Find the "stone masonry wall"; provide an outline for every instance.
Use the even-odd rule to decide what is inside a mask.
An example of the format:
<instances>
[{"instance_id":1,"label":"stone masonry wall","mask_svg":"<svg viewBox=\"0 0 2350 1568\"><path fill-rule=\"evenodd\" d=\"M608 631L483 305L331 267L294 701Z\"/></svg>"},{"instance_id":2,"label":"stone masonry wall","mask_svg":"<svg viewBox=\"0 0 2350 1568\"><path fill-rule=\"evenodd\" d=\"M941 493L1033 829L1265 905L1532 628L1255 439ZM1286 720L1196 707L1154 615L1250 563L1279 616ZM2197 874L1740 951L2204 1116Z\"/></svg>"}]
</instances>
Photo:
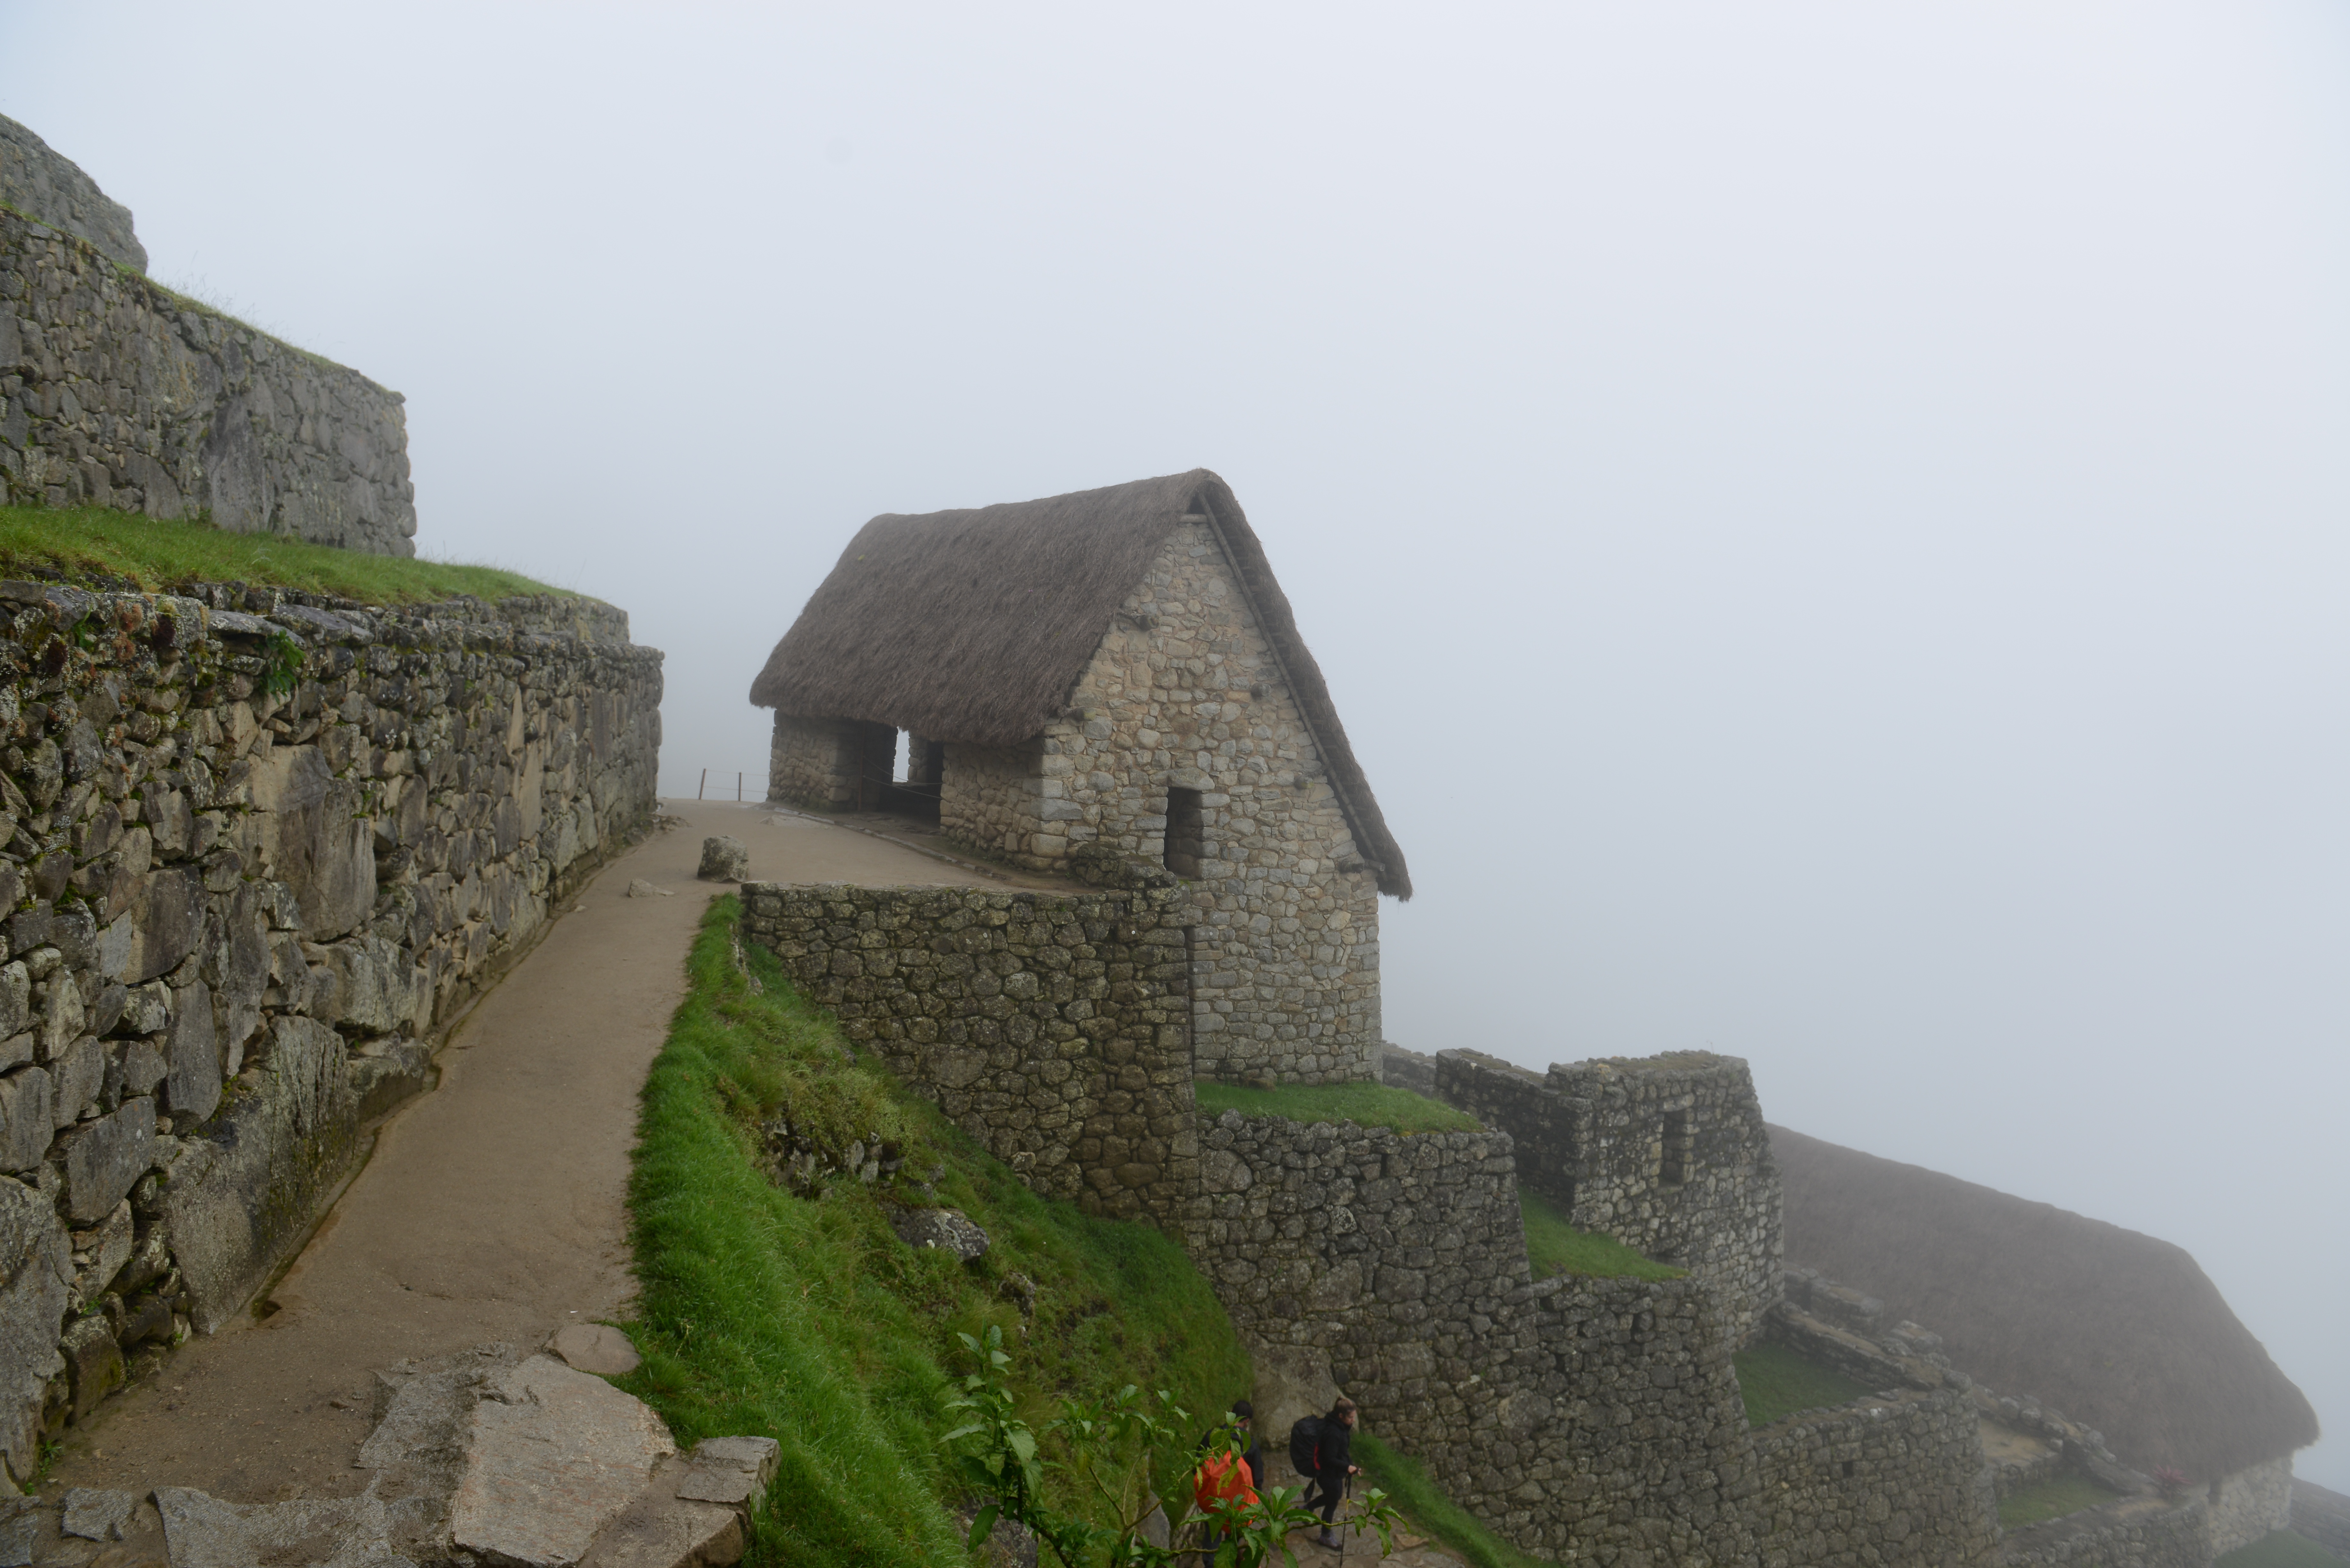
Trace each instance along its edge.
<instances>
[{"instance_id":1,"label":"stone masonry wall","mask_svg":"<svg viewBox=\"0 0 2350 1568\"><path fill-rule=\"evenodd\" d=\"M2005 1568L2207 1568L2214 1555L2209 1535L2206 1505L2199 1501L2171 1507L2148 1499L2132 1498L2008 1532L2002 1552Z\"/></svg>"},{"instance_id":2,"label":"stone masonry wall","mask_svg":"<svg viewBox=\"0 0 2350 1568\"><path fill-rule=\"evenodd\" d=\"M1752 1335L1778 1294L1782 1244L1782 1189L1748 1068L1742 1060L1698 1052L1554 1065L1544 1077L1474 1052L1445 1051L1437 1055L1437 1096L1513 1136L1524 1180L1565 1207L1574 1225L1612 1236L1650 1257L1685 1267L1717 1291L1741 1343Z\"/></svg>"},{"instance_id":3,"label":"stone masonry wall","mask_svg":"<svg viewBox=\"0 0 2350 1568\"><path fill-rule=\"evenodd\" d=\"M1037 857L1023 853L1039 832L1037 791L1042 780L1040 746L997 747L950 742L946 745L941 778L940 826L944 836L960 844L1001 854L1020 862L1032 862ZM1055 858L1056 869L1066 865L1066 857Z\"/></svg>"},{"instance_id":4,"label":"stone masonry wall","mask_svg":"<svg viewBox=\"0 0 2350 1568\"><path fill-rule=\"evenodd\" d=\"M1326 776L1326 765L1210 529L1202 523L1177 528L1071 691L1069 716L1046 726L1039 770L1029 782L1035 818L1025 863L1055 870L1076 848L1092 842L1155 864L1162 861L1170 785L1201 791L1205 854L1191 889L1199 912L1198 1047L1202 1075L1231 1080L1262 1076L1290 1083L1373 1079L1381 1039L1377 890Z\"/></svg>"},{"instance_id":5,"label":"stone masonry wall","mask_svg":"<svg viewBox=\"0 0 2350 1568\"><path fill-rule=\"evenodd\" d=\"M429 1083L437 1033L536 938L555 904L650 817L659 734L660 654L628 643L625 616L593 601L556 598L369 609L315 597L210 587L165 597L0 581L0 1457L17 1483L28 1479L41 1433L80 1417L192 1328L209 1331L242 1308L349 1170L370 1120Z\"/></svg>"},{"instance_id":6,"label":"stone masonry wall","mask_svg":"<svg viewBox=\"0 0 2350 1568\"><path fill-rule=\"evenodd\" d=\"M136 236L130 211L105 194L82 169L52 149L32 130L14 120L0 115L0 204L88 243L120 265L142 274L147 268L147 254Z\"/></svg>"},{"instance_id":7,"label":"stone masonry wall","mask_svg":"<svg viewBox=\"0 0 2350 1568\"><path fill-rule=\"evenodd\" d=\"M1016 1170L1034 1189L1078 1201L1088 1212L1180 1222L1199 1186L1199 1168L1190 1052L1184 901L1165 887L1067 896L932 888L750 886L743 887L745 936L774 950L806 996L834 1012L852 1044L880 1052L891 1069Z\"/></svg>"},{"instance_id":8,"label":"stone masonry wall","mask_svg":"<svg viewBox=\"0 0 2350 1568\"><path fill-rule=\"evenodd\" d=\"M875 785L888 779L893 766L896 733L889 726L857 721L797 718L777 713L774 726L767 798L814 811L850 811L871 808L879 796Z\"/></svg>"},{"instance_id":9,"label":"stone masonry wall","mask_svg":"<svg viewBox=\"0 0 2350 1568\"><path fill-rule=\"evenodd\" d=\"M1523 1549L1565 1562L1880 1564L1980 1568L1997 1560L1998 1532L1971 1406L1960 1389L1898 1390L1748 1434L1731 1355L1731 1322L1704 1282L1558 1277L1530 1284L1508 1135L1497 1132L1406 1135L1345 1123L1305 1125L1228 1112L1202 1127L1202 1213L1185 1227L1186 1244L1248 1339L1321 1350L1373 1431L1421 1460L1448 1494Z\"/></svg>"},{"instance_id":10,"label":"stone masonry wall","mask_svg":"<svg viewBox=\"0 0 2350 1568\"><path fill-rule=\"evenodd\" d=\"M2211 1552L2220 1556L2258 1541L2271 1532L2291 1527L2293 1480L2289 1456L2250 1467L2215 1480L2209 1488L2209 1534Z\"/></svg>"},{"instance_id":11,"label":"stone masonry wall","mask_svg":"<svg viewBox=\"0 0 2350 1568\"><path fill-rule=\"evenodd\" d=\"M230 531L276 533L378 554L411 556L416 524L401 398L350 369L314 357L182 297L117 264L87 240L0 208L0 499L18 505L101 505L172 519L203 514Z\"/></svg>"}]
</instances>

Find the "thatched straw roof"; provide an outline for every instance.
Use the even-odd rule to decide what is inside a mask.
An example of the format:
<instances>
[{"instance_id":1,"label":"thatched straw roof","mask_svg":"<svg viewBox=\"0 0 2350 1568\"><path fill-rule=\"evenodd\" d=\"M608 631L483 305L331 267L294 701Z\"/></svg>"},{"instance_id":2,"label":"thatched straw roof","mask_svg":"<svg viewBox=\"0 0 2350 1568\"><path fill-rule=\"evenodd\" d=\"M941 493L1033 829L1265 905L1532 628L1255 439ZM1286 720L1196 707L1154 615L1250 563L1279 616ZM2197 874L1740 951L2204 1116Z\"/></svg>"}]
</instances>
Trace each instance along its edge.
<instances>
[{"instance_id":1,"label":"thatched straw roof","mask_svg":"<svg viewBox=\"0 0 2350 1568\"><path fill-rule=\"evenodd\" d=\"M1357 844L1384 892L1409 898L1410 880L1284 596L1231 488L1212 472L1201 470L1019 504L872 519L854 537L753 682L750 701L795 716L864 720L889 724L931 739L1009 746L1035 736L1066 707L1074 685L1162 545L1188 514L1206 514L1322 755Z\"/></svg>"},{"instance_id":2,"label":"thatched straw roof","mask_svg":"<svg viewBox=\"0 0 2350 1568\"><path fill-rule=\"evenodd\" d=\"M1950 1177L1770 1127L1784 1180L1784 1257L1882 1300L1890 1313L1941 1335L1953 1364L2002 1395L2029 1396L2101 1431L2118 1456L2142 1469L2172 1464L2200 1481L2290 1453L2317 1439L2316 1415L2185 1250L2166 1241Z\"/></svg>"}]
</instances>

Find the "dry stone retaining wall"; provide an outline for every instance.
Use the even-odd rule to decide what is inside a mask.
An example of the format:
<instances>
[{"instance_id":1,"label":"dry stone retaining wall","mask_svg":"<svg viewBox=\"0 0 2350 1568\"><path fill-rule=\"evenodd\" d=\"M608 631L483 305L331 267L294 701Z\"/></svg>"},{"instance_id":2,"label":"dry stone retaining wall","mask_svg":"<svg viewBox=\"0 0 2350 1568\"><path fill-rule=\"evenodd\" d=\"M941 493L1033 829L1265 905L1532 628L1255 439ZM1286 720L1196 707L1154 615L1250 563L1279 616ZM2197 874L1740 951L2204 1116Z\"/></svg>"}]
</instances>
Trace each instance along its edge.
<instances>
[{"instance_id":1,"label":"dry stone retaining wall","mask_svg":"<svg viewBox=\"0 0 2350 1568\"><path fill-rule=\"evenodd\" d=\"M25 505L113 507L171 519L206 514L224 529L270 532L382 555L412 556L416 523L401 398L356 372L293 348L161 287L70 233L0 207L0 500Z\"/></svg>"},{"instance_id":2,"label":"dry stone retaining wall","mask_svg":"<svg viewBox=\"0 0 2350 1568\"><path fill-rule=\"evenodd\" d=\"M1021 1174L1034 1189L1080 1202L1089 1212L1179 1222L1199 1184L1190 1041L1185 905L1175 888L1149 887L1071 896L920 888L793 887L754 883L743 887L745 936L775 952L806 995L834 1012L851 1043L880 1053L893 1071Z\"/></svg>"},{"instance_id":3,"label":"dry stone retaining wall","mask_svg":"<svg viewBox=\"0 0 2350 1568\"><path fill-rule=\"evenodd\" d=\"M1447 1051L1437 1054L1437 1095L1513 1136L1523 1180L1559 1201L1575 1226L1610 1235L1650 1257L1685 1267L1713 1288L1741 1344L1752 1335L1779 1293L1783 1203L1781 1181L1747 1065L1740 1059L1699 1051L1555 1065L1543 1076L1472 1052Z\"/></svg>"},{"instance_id":4,"label":"dry stone retaining wall","mask_svg":"<svg viewBox=\"0 0 2350 1568\"><path fill-rule=\"evenodd\" d=\"M2173 1507L2141 1499L2128 1500L2017 1530L2006 1535L2003 1552L2004 1568L2206 1568L2214 1556L2209 1534L2206 1505L2199 1501Z\"/></svg>"},{"instance_id":5,"label":"dry stone retaining wall","mask_svg":"<svg viewBox=\"0 0 2350 1568\"><path fill-rule=\"evenodd\" d=\"M108 197L78 165L48 147L41 138L22 124L0 115L0 204L88 243L120 265L142 274L147 266L147 254L136 236L130 210Z\"/></svg>"},{"instance_id":6,"label":"dry stone retaining wall","mask_svg":"<svg viewBox=\"0 0 2350 1568\"><path fill-rule=\"evenodd\" d=\"M660 654L629 644L625 615L592 601L553 597L373 610L315 597L214 587L155 596L0 582L0 1457L18 1482L28 1477L41 1432L87 1412L155 1346L218 1324L241 1307L348 1172L369 1120L428 1083L435 1033L533 942L556 903L651 815L659 732Z\"/></svg>"}]
</instances>

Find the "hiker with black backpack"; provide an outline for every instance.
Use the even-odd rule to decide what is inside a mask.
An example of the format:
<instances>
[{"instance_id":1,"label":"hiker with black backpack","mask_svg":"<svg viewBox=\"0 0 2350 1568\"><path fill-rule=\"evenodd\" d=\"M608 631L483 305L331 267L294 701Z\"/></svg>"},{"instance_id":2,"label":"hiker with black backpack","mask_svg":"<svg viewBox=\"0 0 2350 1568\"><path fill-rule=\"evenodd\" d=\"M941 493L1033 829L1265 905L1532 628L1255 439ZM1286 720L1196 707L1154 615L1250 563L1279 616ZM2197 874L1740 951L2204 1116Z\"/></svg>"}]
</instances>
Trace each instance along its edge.
<instances>
[{"instance_id":1,"label":"hiker with black backpack","mask_svg":"<svg viewBox=\"0 0 2350 1568\"><path fill-rule=\"evenodd\" d=\"M1333 1550L1342 1550L1342 1540L1334 1528L1335 1512L1361 1467L1350 1463L1351 1439L1357 1417L1356 1403L1341 1396L1326 1417L1304 1417L1293 1425L1290 1438L1292 1466L1311 1481L1304 1504L1310 1511L1318 1511L1324 1521L1317 1543Z\"/></svg>"}]
</instances>

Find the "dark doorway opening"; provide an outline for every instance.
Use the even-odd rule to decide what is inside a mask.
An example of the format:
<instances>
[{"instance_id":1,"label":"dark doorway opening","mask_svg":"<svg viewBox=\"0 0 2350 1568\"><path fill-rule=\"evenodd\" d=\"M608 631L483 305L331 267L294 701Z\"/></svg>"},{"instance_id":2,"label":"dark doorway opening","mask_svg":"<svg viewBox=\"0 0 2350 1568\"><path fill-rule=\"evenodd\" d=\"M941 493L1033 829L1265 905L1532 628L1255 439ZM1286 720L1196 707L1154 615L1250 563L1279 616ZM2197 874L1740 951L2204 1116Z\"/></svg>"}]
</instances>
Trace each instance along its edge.
<instances>
[{"instance_id":1,"label":"dark doorway opening","mask_svg":"<svg viewBox=\"0 0 2350 1568\"><path fill-rule=\"evenodd\" d=\"M1164 836L1164 863L1168 870L1180 877L1196 880L1201 875L1205 850L1201 791L1172 785L1168 792L1167 822Z\"/></svg>"}]
</instances>

